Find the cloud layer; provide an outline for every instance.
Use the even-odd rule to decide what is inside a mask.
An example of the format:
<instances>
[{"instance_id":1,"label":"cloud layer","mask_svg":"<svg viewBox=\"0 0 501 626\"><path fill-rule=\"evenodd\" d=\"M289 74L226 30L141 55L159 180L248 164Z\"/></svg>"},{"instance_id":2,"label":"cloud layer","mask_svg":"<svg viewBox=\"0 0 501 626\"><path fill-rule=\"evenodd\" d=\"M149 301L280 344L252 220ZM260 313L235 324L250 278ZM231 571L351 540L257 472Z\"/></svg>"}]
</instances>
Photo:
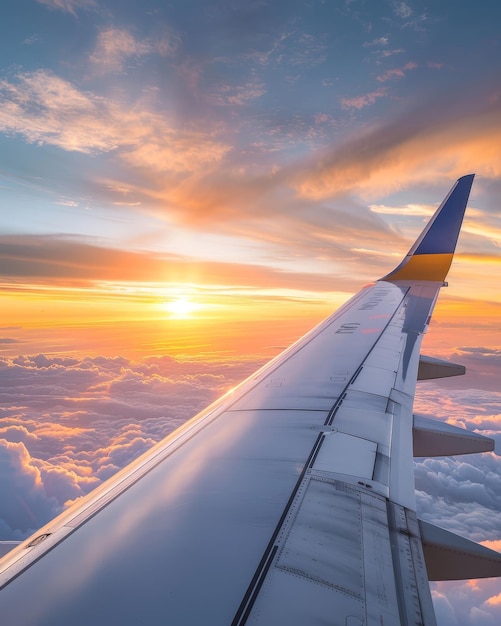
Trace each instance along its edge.
<instances>
[{"instance_id":1,"label":"cloud layer","mask_svg":"<svg viewBox=\"0 0 501 626\"><path fill-rule=\"evenodd\" d=\"M25 536L53 517L68 503L89 491L207 405L248 373L249 363L237 363L225 366L201 362L182 362L166 357L148 359L141 363L132 362L122 357L111 358L99 357L76 358L39 355L0 360L1 383L0 392L0 524L2 539L17 539Z\"/></svg>"},{"instance_id":2,"label":"cloud layer","mask_svg":"<svg viewBox=\"0 0 501 626\"><path fill-rule=\"evenodd\" d=\"M258 364L248 360L229 363L198 361L179 361L167 356L135 362L125 358L39 355L21 356L0 359L0 530L2 539L20 539L31 533L73 501L110 476L251 372ZM415 463L418 513L422 518L477 541L499 548L501 520L501 456L489 453L457 458L418 459ZM474 389L444 390L426 384L419 387L415 409L493 437L501 444L500 423L501 394ZM498 580L477 582L439 583L433 585L434 601L441 623L462 626L496 623L501 617Z\"/></svg>"}]
</instances>

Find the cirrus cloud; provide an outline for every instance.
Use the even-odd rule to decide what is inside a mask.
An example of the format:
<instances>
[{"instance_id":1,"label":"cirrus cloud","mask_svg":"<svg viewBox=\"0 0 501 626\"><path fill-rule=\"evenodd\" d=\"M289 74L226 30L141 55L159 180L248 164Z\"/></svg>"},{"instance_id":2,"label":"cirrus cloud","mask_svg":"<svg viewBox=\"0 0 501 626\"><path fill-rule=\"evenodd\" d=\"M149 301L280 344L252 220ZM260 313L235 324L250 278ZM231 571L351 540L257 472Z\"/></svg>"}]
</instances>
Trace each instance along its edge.
<instances>
[{"instance_id":1,"label":"cirrus cloud","mask_svg":"<svg viewBox=\"0 0 501 626\"><path fill-rule=\"evenodd\" d=\"M37 2L49 8L49 9L58 10L69 13L76 16L77 12L77 9L82 9L87 10L96 9L98 5L94 0L37 0Z\"/></svg>"},{"instance_id":2,"label":"cirrus cloud","mask_svg":"<svg viewBox=\"0 0 501 626\"><path fill-rule=\"evenodd\" d=\"M164 57L172 55L177 47L177 43L174 37L170 35L156 41L148 39L137 40L128 30L116 28L107 28L99 32L94 50L88 59L95 67L99 73L118 72L124 71L127 62L156 52Z\"/></svg>"},{"instance_id":3,"label":"cirrus cloud","mask_svg":"<svg viewBox=\"0 0 501 626\"><path fill-rule=\"evenodd\" d=\"M0 80L0 131L23 136L29 143L50 144L67 151L94 155L116 151L128 163L136 167L148 168L153 164L161 172L173 171L178 172L192 171L220 160L229 149L227 145L213 136L211 132L180 128L170 125L166 117L145 106L127 110L117 102L81 89L45 69L18 75L14 81Z\"/></svg>"}]
</instances>

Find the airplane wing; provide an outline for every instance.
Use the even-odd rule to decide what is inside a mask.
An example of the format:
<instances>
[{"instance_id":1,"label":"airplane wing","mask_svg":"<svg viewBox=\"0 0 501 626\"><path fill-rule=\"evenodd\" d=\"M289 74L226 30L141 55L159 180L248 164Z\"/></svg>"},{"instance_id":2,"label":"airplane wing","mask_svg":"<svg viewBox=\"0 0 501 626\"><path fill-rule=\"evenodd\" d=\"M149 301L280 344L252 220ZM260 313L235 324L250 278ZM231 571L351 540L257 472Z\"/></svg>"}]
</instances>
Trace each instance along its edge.
<instances>
[{"instance_id":1,"label":"airplane wing","mask_svg":"<svg viewBox=\"0 0 501 626\"><path fill-rule=\"evenodd\" d=\"M493 449L491 440L412 414L416 380L463 373L460 366L420 356L420 345L452 258L474 175L460 177L402 263L394 271L358 293L348 303L256 373L6 555L0 562L0 614L5 625L45 626L102 624L260 626L436 624L428 580L454 576L475 577L501 575L501 555L417 519L412 456L460 453Z\"/></svg>"}]
</instances>

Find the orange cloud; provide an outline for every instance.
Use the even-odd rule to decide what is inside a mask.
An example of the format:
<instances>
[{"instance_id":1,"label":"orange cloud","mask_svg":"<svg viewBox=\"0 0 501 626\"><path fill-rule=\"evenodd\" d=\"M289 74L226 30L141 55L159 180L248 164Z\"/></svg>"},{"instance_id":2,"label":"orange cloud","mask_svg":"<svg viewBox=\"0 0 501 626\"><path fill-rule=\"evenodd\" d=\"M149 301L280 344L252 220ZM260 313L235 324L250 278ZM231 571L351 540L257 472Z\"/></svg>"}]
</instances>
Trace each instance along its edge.
<instances>
[{"instance_id":1,"label":"orange cloud","mask_svg":"<svg viewBox=\"0 0 501 626\"><path fill-rule=\"evenodd\" d=\"M386 82L389 80L400 79L405 77L405 73L410 70L417 68L417 63L409 62L401 68L397 68L391 69L387 71L383 74L377 77L378 82Z\"/></svg>"},{"instance_id":2,"label":"orange cloud","mask_svg":"<svg viewBox=\"0 0 501 626\"><path fill-rule=\"evenodd\" d=\"M499 540L490 540L482 541L481 544L495 551L501 552L501 539L497 539Z\"/></svg>"},{"instance_id":3,"label":"orange cloud","mask_svg":"<svg viewBox=\"0 0 501 626\"><path fill-rule=\"evenodd\" d=\"M375 103L377 99L386 96L387 92L386 88L381 88L376 91L371 92L361 96L352 98L341 98L341 104L344 109L349 109L354 108L358 110Z\"/></svg>"},{"instance_id":4,"label":"orange cloud","mask_svg":"<svg viewBox=\"0 0 501 626\"><path fill-rule=\"evenodd\" d=\"M202 262L181 256L118 250L54 237L34 236L0 236L0 257L4 279L10 277L12 290L16 290L23 282L30 283L33 288L49 285L54 288L61 287L90 287L91 283L100 284L111 282L143 283L145 287L155 283L192 283L270 288L274 287L291 288L308 285L315 289L332 289L331 277L299 272L287 272L265 266L207 261Z\"/></svg>"},{"instance_id":5,"label":"orange cloud","mask_svg":"<svg viewBox=\"0 0 501 626\"><path fill-rule=\"evenodd\" d=\"M80 91L71 83L47 71L39 70L32 73L18 74L16 82L0 81L0 94L4 100L0 112L0 131L20 134L30 142L45 143L54 145L64 150L92 154L118 151L126 163L145 169L153 169L157 172L174 172L195 171L205 165L219 161L230 148L208 131L184 130L169 123L165 116L157 113L145 104L132 110L123 108L120 104L89 92ZM108 57L104 56L105 62L118 67L127 50L137 49L122 31L120 46L114 30L109 43Z\"/></svg>"},{"instance_id":6,"label":"orange cloud","mask_svg":"<svg viewBox=\"0 0 501 626\"><path fill-rule=\"evenodd\" d=\"M88 93L81 92L70 83L49 72L40 70L35 72L19 75L16 83L4 80L0 82L0 94L4 96L4 102L0 110L0 129L4 132L21 134L30 142L48 143L70 151L77 151L85 153L104 152L115 149L121 143L116 131L109 127L113 116L109 106L103 99Z\"/></svg>"},{"instance_id":7,"label":"orange cloud","mask_svg":"<svg viewBox=\"0 0 501 626\"><path fill-rule=\"evenodd\" d=\"M169 56L173 54L177 46L177 43L174 37L165 35L164 38L157 41L153 41L148 39L140 40L135 39L130 32L123 29L115 28L109 28L101 31L98 35L95 49L89 58L90 61L100 73L115 72L122 72L126 61L154 53L158 53L162 56Z\"/></svg>"},{"instance_id":8,"label":"orange cloud","mask_svg":"<svg viewBox=\"0 0 501 626\"><path fill-rule=\"evenodd\" d=\"M490 178L501 177L501 103L496 99L489 99L484 95L476 102L460 107L446 98L429 108L424 107L388 124L365 131L339 147L325 153L307 168L297 168L291 176L291 183L301 196L317 200L351 192L373 200L411 185L426 182L449 181L472 171Z\"/></svg>"},{"instance_id":9,"label":"orange cloud","mask_svg":"<svg viewBox=\"0 0 501 626\"><path fill-rule=\"evenodd\" d=\"M399 207L392 207L384 205L370 205L370 210L375 213L382 214L391 215L422 216L431 217L437 207L431 207L423 205L413 204L409 204Z\"/></svg>"},{"instance_id":10,"label":"orange cloud","mask_svg":"<svg viewBox=\"0 0 501 626\"><path fill-rule=\"evenodd\" d=\"M485 603L486 604L490 606L496 606L501 605L501 593L498 594L498 595L488 598Z\"/></svg>"},{"instance_id":11,"label":"orange cloud","mask_svg":"<svg viewBox=\"0 0 501 626\"><path fill-rule=\"evenodd\" d=\"M27 477L32 488L39 488L43 485L40 470L32 463L32 459L24 443L20 442L12 442L2 438L0 441L0 447L5 457L8 458L14 472L21 474Z\"/></svg>"},{"instance_id":12,"label":"orange cloud","mask_svg":"<svg viewBox=\"0 0 501 626\"><path fill-rule=\"evenodd\" d=\"M221 85L217 90L209 94L208 98L211 103L221 106L234 105L243 105L248 101L258 98L263 95L266 91L264 83L258 82L250 82L240 85Z\"/></svg>"},{"instance_id":13,"label":"orange cloud","mask_svg":"<svg viewBox=\"0 0 501 626\"><path fill-rule=\"evenodd\" d=\"M192 171L215 164L220 161L230 148L228 145L216 140L207 133L194 131L174 131L161 121L157 119L148 138L143 142L138 142L137 146L123 152L122 159L127 163L137 168L153 173L175 172L179 173Z\"/></svg>"},{"instance_id":14,"label":"orange cloud","mask_svg":"<svg viewBox=\"0 0 501 626\"><path fill-rule=\"evenodd\" d=\"M139 57L152 52L152 46L148 42L135 40L133 36L125 30L111 28L99 32L95 50L90 57L91 62L106 71L118 72L122 71L125 61L130 57Z\"/></svg>"}]
</instances>

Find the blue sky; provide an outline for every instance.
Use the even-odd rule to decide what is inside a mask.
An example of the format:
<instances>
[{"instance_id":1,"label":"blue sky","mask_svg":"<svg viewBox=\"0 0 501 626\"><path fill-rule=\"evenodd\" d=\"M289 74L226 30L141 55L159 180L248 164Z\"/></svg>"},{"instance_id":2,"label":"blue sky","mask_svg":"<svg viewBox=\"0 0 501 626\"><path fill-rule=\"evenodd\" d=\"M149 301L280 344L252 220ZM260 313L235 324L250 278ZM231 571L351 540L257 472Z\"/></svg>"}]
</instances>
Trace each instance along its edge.
<instances>
[{"instance_id":1,"label":"blue sky","mask_svg":"<svg viewBox=\"0 0 501 626\"><path fill-rule=\"evenodd\" d=\"M5 4L0 25L0 277L4 326L0 333L0 367L4 373L0 453L5 462L0 489L7 494L7 476L34 514L30 521L18 519L12 510L0 510L0 529L17 538L108 475L248 373L292 334L291 318L325 316L367 281L387 274L399 261L458 176L477 173L456 258L425 344L428 353L455 358L471 368L465 380L420 386L418 405L434 415L499 438L501 355L499 268L501 260L501 87L501 4L494 2L359 0L306 1L252 0L180 1L22 0ZM416 462L420 511L428 519L501 549L500 459L495 454L467 459ZM435 586L434 591L440 626L473 626L500 623L500 581ZM164 347L154 330L135 327L137 346L119 321L167 315L160 305L181 295L193 298L207 314L222 310L232 323L218 339L215 325L204 341L202 325L189 330L172 321L163 331L176 346L170 357L159 356ZM246 319L261 322L271 317L283 325L275 341L254 340L249 329L246 346L236 340ZM147 391L144 402L134 393L139 380ZM77 450L96 442L87 460ZM199 348L204 356L185 365Z\"/></svg>"},{"instance_id":2,"label":"blue sky","mask_svg":"<svg viewBox=\"0 0 501 626\"><path fill-rule=\"evenodd\" d=\"M495 3L476 3L334 2L267 2L155 3L48 0L8 4L2 36L0 137L4 234L56 234L61 238L77 236L104 246L193 255L195 237L198 258L211 258L216 246L220 260L235 262L235 245L247 247L242 261L270 266L289 246L288 240L306 228L312 231L308 240L299 241L298 251L310 259L323 250L310 215L322 229L356 214L361 228L354 232L347 223L337 254L352 256L353 239L364 237L365 247L381 252L383 239L403 249L420 224L408 207L403 219L384 212L384 206L437 203L456 176L475 170L481 176L474 192L489 213L488 198L498 186L495 137L499 131L499 107L496 81L499 40L496 26L500 11ZM331 256L331 267L316 262L313 271L337 270ZM472 238L470 246L473 251L486 243ZM367 204L381 207L376 215Z\"/></svg>"}]
</instances>

